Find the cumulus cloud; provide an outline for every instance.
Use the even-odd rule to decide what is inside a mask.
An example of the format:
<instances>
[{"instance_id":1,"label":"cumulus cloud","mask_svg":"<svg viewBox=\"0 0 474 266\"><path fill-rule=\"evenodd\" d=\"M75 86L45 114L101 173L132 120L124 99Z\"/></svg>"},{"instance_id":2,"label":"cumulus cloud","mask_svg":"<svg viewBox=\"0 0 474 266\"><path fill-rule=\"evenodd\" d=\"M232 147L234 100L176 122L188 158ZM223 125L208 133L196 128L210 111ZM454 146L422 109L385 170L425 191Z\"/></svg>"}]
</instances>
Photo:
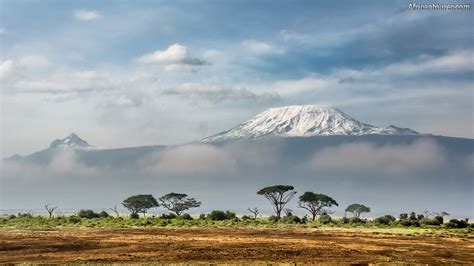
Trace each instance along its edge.
<instances>
[{"instance_id":1,"label":"cumulus cloud","mask_svg":"<svg viewBox=\"0 0 474 266\"><path fill-rule=\"evenodd\" d=\"M162 94L169 95L176 95L186 97L195 100L206 100L214 103L218 103L223 101L242 102L253 102L270 103L279 101L281 98L279 94L275 92L266 92L259 94L252 92L245 88L223 88L219 86L196 83L186 83L172 89L167 90Z\"/></svg>"},{"instance_id":2,"label":"cumulus cloud","mask_svg":"<svg viewBox=\"0 0 474 266\"><path fill-rule=\"evenodd\" d=\"M307 162L307 166L316 171L335 173L352 174L366 174L370 175L377 174L387 174L392 175L422 172L432 172L446 165L446 159L442 149L435 142L428 140L420 140L411 144L401 145L393 145L377 146L367 143L352 143L324 149L315 153L311 159Z\"/></svg>"},{"instance_id":3,"label":"cumulus cloud","mask_svg":"<svg viewBox=\"0 0 474 266\"><path fill-rule=\"evenodd\" d=\"M85 21L93 21L98 19L102 17L101 16L98 11L92 10L81 9L77 10L74 10L73 12L73 16L76 20Z\"/></svg>"},{"instance_id":4,"label":"cumulus cloud","mask_svg":"<svg viewBox=\"0 0 474 266\"><path fill-rule=\"evenodd\" d=\"M158 174L192 175L232 174L236 169L236 163L234 159L230 154L223 150L209 145L186 145L182 146L172 147L162 152L156 153L144 159L143 162L148 170Z\"/></svg>"},{"instance_id":5,"label":"cumulus cloud","mask_svg":"<svg viewBox=\"0 0 474 266\"><path fill-rule=\"evenodd\" d=\"M202 59L195 57L190 56L187 47L178 43L175 43L167 48L166 50L158 50L152 53L143 55L137 59L137 62L145 64L150 64L155 63L160 64L167 65L167 70L173 70L178 68L181 66L201 66L209 64L208 62Z\"/></svg>"}]
</instances>

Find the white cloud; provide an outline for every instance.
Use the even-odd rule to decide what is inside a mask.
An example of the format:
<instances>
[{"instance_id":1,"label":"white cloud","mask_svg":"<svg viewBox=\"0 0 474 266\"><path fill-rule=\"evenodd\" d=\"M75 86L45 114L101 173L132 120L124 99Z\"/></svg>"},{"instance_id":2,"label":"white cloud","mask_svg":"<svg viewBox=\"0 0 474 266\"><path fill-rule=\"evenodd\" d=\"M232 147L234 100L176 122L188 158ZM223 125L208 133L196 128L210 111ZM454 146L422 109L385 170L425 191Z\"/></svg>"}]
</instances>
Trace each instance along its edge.
<instances>
[{"instance_id":1,"label":"white cloud","mask_svg":"<svg viewBox=\"0 0 474 266\"><path fill-rule=\"evenodd\" d=\"M161 153L154 154L144 160L145 164L147 165L147 169L158 174L185 174L197 175L202 174L206 175L211 174L216 174L233 173L236 169L236 163L234 159L231 155L222 149L208 145L187 145L181 146L173 147Z\"/></svg>"},{"instance_id":2,"label":"white cloud","mask_svg":"<svg viewBox=\"0 0 474 266\"><path fill-rule=\"evenodd\" d=\"M434 171L445 166L447 160L444 155L442 148L434 142L430 140L420 140L411 144L403 145L387 145L378 147L373 144L365 143L357 143L345 144L335 147L327 148L317 152L307 164L308 167L317 171L328 172L334 173L334 172L358 174L390 174L397 175L422 171Z\"/></svg>"},{"instance_id":3,"label":"white cloud","mask_svg":"<svg viewBox=\"0 0 474 266\"><path fill-rule=\"evenodd\" d=\"M160 64L167 65L167 70L173 70L180 69L181 66L196 66L207 65L208 63L207 61L194 57L192 57L189 55L187 47L178 43L175 43L167 48L166 50L158 50L152 53L143 55L137 59L137 62L145 64L149 64L156 63Z\"/></svg>"},{"instance_id":4,"label":"white cloud","mask_svg":"<svg viewBox=\"0 0 474 266\"><path fill-rule=\"evenodd\" d=\"M13 60L7 60L3 61L0 61L0 80L6 79L12 72L14 67L14 64Z\"/></svg>"},{"instance_id":5,"label":"white cloud","mask_svg":"<svg viewBox=\"0 0 474 266\"><path fill-rule=\"evenodd\" d=\"M280 53L283 51L282 50L274 46L267 43L255 40L247 40L242 42L243 47L248 51L255 54L265 54Z\"/></svg>"},{"instance_id":6,"label":"white cloud","mask_svg":"<svg viewBox=\"0 0 474 266\"><path fill-rule=\"evenodd\" d=\"M459 51L455 51L451 53L438 57L430 57L422 56L419 58L410 61L392 64L383 69L380 73L389 75L390 74L394 74L405 75L403 74L414 75L430 72L450 72L470 70L474 70L474 51L464 50Z\"/></svg>"},{"instance_id":7,"label":"white cloud","mask_svg":"<svg viewBox=\"0 0 474 266\"><path fill-rule=\"evenodd\" d=\"M50 64L47 58L43 56L39 55L30 55L22 57L18 60L18 64L21 66L28 67L44 67L49 65Z\"/></svg>"},{"instance_id":8,"label":"white cloud","mask_svg":"<svg viewBox=\"0 0 474 266\"><path fill-rule=\"evenodd\" d=\"M225 87L212 84L192 83L186 83L171 89L167 90L162 94L169 95L176 95L181 96L195 100L207 100L214 103L220 103L224 101L245 102L270 103L279 101L281 98L279 94L275 92L264 92L260 94L255 93L245 88L241 88Z\"/></svg>"},{"instance_id":9,"label":"white cloud","mask_svg":"<svg viewBox=\"0 0 474 266\"><path fill-rule=\"evenodd\" d=\"M73 15L74 18L81 21L92 21L101 18L101 16L98 12L94 10L89 10L81 9L79 10L74 10Z\"/></svg>"}]
</instances>

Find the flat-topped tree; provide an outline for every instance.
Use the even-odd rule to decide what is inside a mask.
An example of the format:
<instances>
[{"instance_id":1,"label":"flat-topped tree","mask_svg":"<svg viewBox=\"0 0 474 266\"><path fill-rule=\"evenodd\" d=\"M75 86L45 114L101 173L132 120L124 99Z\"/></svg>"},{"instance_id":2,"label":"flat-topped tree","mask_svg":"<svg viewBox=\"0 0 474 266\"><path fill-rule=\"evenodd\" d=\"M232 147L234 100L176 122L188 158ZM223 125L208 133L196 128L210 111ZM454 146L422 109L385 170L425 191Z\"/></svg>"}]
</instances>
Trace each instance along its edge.
<instances>
[{"instance_id":1,"label":"flat-topped tree","mask_svg":"<svg viewBox=\"0 0 474 266\"><path fill-rule=\"evenodd\" d=\"M312 216L312 220L314 221L317 215L321 215L322 213L326 213L328 212L327 208L334 206L338 206L338 203L331 197L324 194L317 194L313 192L306 192L299 197L298 206L309 211Z\"/></svg>"},{"instance_id":2,"label":"flat-topped tree","mask_svg":"<svg viewBox=\"0 0 474 266\"><path fill-rule=\"evenodd\" d=\"M294 197L297 192L293 191L294 187L287 185L276 185L272 186L266 187L258 191L257 194L265 196L266 199L269 200L273 207L277 217L279 220L281 217L281 212L287 203Z\"/></svg>"},{"instance_id":3,"label":"flat-topped tree","mask_svg":"<svg viewBox=\"0 0 474 266\"><path fill-rule=\"evenodd\" d=\"M161 206L171 211L175 212L177 216L181 216L182 212L192 208L200 207L201 203L193 198L189 198L188 199L187 194L177 193L172 192L165 195L159 198L160 204L161 202Z\"/></svg>"},{"instance_id":4,"label":"flat-topped tree","mask_svg":"<svg viewBox=\"0 0 474 266\"><path fill-rule=\"evenodd\" d=\"M126 199L122 202L122 205L131 212L132 215L136 214L141 213L145 216L147 210L154 207L158 207L159 205L156 199L151 195L136 195L130 197Z\"/></svg>"},{"instance_id":5,"label":"flat-topped tree","mask_svg":"<svg viewBox=\"0 0 474 266\"><path fill-rule=\"evenodd\" d=\"M345 212L349 212L353 214L355 218L356 217L359 218L361 213L367 213L371 211L370 208L362 204L355 203L350 205L345 209Z\"/></svg>"}]
</instances>

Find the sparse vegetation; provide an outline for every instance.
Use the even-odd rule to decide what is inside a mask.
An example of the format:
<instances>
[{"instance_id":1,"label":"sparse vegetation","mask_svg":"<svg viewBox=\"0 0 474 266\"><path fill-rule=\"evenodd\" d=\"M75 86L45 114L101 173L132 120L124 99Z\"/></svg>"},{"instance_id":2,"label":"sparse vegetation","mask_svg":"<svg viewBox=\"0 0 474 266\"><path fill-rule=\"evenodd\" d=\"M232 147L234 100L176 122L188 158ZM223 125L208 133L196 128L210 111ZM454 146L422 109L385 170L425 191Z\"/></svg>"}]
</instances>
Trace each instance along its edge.
<instances>
[{"instance_id":1,"label":"sparse vegetation","mask_svg":"<svg viewBox=\"0 0 474 266\"><path fill-rule=\"evenodd\" d=\"M240 220L233 211L214 210L208 214L200 214L197 218L183 211L197 207L202 204L193 198L188 198L186 194L170 193L159 198L160 203L151 195L137 195L129 197L122 202L123 206L130 211L129 217L120 216L116 206L110 210L116 215L112 216L104 210L98 212L88 209L80 210L74 215L65 215L57 211L57 206L45 205L47 216L34 216L31 212L0 216L0 228L86 227L110 227L114 228L143 227L222 226L284 227L288 226L315 227L323 226L332 227L387 228L395 231L400 230L463 230L467 234L473 234L474 226L470 224L468 219L452 219L445 223L444 217L448 216L448 212L430 212L426 210L421 214L413 212L400 214L398 219L391 215L386 215L373 219L362 219L360 214L370 212L370 208L362 204L350 204L344 211L352 213L352 217L331 217L332 212L329 208L339 205L336 200L326 195L312 192L306 192L299 197L298 206L308 211L311 216L306 215L302 218L294 214L292 209L284 208L296 193L293 186L277 185L264 188L257 192L260 195L264 195L272 204L275 214L268 217L261 217L261 210L257 207L247 209L252 215L243 215ZM149 217L145 216L149 208L161 207L172 212ZM286 213L282 218L281 212ZM143 214L142 219L138 214Z\"/></svg>"}]
</instances>

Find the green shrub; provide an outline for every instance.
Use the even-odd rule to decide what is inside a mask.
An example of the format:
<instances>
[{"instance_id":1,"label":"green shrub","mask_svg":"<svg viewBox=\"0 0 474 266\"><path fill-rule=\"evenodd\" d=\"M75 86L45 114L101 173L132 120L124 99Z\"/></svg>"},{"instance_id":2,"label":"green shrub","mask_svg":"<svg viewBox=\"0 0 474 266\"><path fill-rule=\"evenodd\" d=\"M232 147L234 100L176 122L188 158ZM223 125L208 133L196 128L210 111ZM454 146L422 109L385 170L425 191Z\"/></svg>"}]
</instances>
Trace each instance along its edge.
<instances>
[{"instance_id":1,"label":"green shrub","mask_svg":"<svg viewBox=\"0 0 474 266\"><path fill-rule=\"evenodd\" d=\"M208 216L209 219L215 221L222 221L227 219L226 213L223 211L217 210L213 210Z\"/></svg>"},{"instance_id":2,"label":"green shrub","mask_svg":"<svg viewBox=\"0 0 474 266\"><path fill-rule=\"evenodd\" d=\"M199 217L200 220L205 220L206 218L206 214L200 214Z\"/></svg>"},{"instance_id":3,"label":"green shrub","mask_svg":"<svg viewBox=\"0 0 474 266\"><path fill-rule=\"evenodd\" d=\"M139 215L136 213L131 213L130 216L131 219L139 219Z\"/></svg>"},{"instance_id":4,"label":"green shrub","mask_svg":"<svg viewBox=\"0 0 474 266\"><path fill-rule=\"evenodd\" d=\"M161 217L163 219L168 219L166 220L173 219L177 218L177 215L173 213L168 213L170 214L162 214Z\"/></svg>"},{"instance_id":5,"label":"green shrub","mask_svg":"<svg viewBox=\"0 0 474 266\"><path fill-rule=\"evenodd\" d=\"M236 218L236 214L232 212L228 211L226 211L225 214L226 219L229 220L234 219Z\"/></svg>"},{"instance_id":6,"label":"green shrub","mask_svg":"<svg viewBox=\"0 0 474 266\"><path fill-rule=\"evenodd\" d=\"M419 220L419 223L422 225L431 225L438 226L442 224L438 219L434 218L428 218L424 217Z\"/></svg>"},{"instance_id":7,"label":"green shrub","mask_svg":"<svg viewBox=\"0 0 474 266\"><path fill-rule=\"evenodd\" d=\"M301 219L297 216L291 215L291 212L290 215L287 215L281 219L281 222L289 224L299 224L301 223Z\"/></svg>"},{"instance_id":8,"label":"green shrub","mask_svg":"<svg viewBox=\"0 0 474 266\"><path fill-rule=\"evenodd\" d=\"M327 214L324 214L320 215L320 216L318 220L319 223L324 224L328 224L332 222L332 220L331 216L330 216Z\"/></svg>"},{"instance_id":9,"label":"green shrub","mask_svg":"<svg viewBox=\"0 0 474 266\"><path fill-rule=\"evenodd\" d=\"M68 223L76 224L80 222L81 220L80 218L74 215L70 216L67 219Z\"/></svg>"},{"instance_id":10,"label":"green shrub","mask_svg":"<svg viewBox=\"0 0 474 266\"><path fill-rule=\"evenodd\" d=\"M228 211L213 210L210 214L207 215L207 218L214 221L233 220L238 221L238 218L237 218L235 213Z\"/></svg>"},{"instance_id":11,"label":"green shrub","mask_svg":"<svg viewBox=\"0 0 474 266\"><path fill-rule=\"evenodd\" d=\"M408 227L412 226L415 227L419 227L420 225L420 223L418 221L414 220L399 220L399 222L398 223L403 226Z\"/></svg>"},{"instance_id":12,"label":"green shrub","mask_svg":"<svg viewBox=\"0 0 474 266\"><path fill-rule=\"evenodd\" d=\"M438 224L443 224L444 222L444 218L441 216L435 216L434 219L435 219L440 223Z\"/></svg>"},{"instance_id":13,"label":"green shrub","mask_svg":"<svg viewBox=\"0 0 474 266\"><path fill-rule=\"evenodd\" d=\"M386 216L382 216L375 219L374 222L379 225L389 225L395 221L396 221L396 218L390 215L384 215Z\"/></svg>"},{"instance_id":14,"label":"green shrub","mask_svg":"<svg viewBox=\"0 0 474 266\"><path fill-rule=\"evenodd\" d=\"M193 220L193 219L190 214L186 213L184 215L183 213L180 217L181 219L186 220Z\"/></svg>"},{"instance_id":15,"label":"green shrub","mask_svg":"<svg viewBox=\"0 0 474 266\"><path fill-rule=\"evenodd\" d=\"M248 217L250 216L244 215L240 218L245 221L246 220L250 220L253 218Z\"/></svg>"},{"instance_id":16,"label":"green shrub","mask_svg":"<svg viewBox=\"0 0 474 266\"><path fill-rule=\"evenodd\" d=\"M279 220L277 216L273 215L272 215L268 218L269 222L275 223L279 221L277 220Z\"/></svg>"},{"instance_id":17,"label":"green shrub","mask_svg":"<svg viewBox=\"0 0 474 266\"><path fill-rule=\"evenodd\" d=\"M91 210L80 210L77 214L78 217L83 218L90 219L95 218L99 218L99 214L98 214Z\"/></svg>"},{"instance_id":18,"label":"green shrub","mask_svg":"<svg viewBox=\"0 0 474 266\"><path fill-rule=\"evenodd\" d=\"M348 224L350 221L350 219L346 217L343 217L341 220L342 223L344 224Z\"/></svg>"},{"instance_id":19,"label":"green shrub","mask_svg":"<svg viewBox=\"0 0 474 266\"><path fill-rule=\"evenodd\" d=\"M467 228L469 226L467 217L465 220L461 220L453 219L449 220L449 221L445 226L448 228Z\"/></svg>"},{"instance_id":20,"label":"green shrub","mask_svg":"<svg viewBox=\"0 0 474 266\"><path fill-rule=\"evenodd\" d=\"M352 224L362 224L366 223L365 220L360 219L362 218L356 217L353 217L349 218L349 223Z\"/></svg>"},{"instance_id":21,"label":"green shrub","mask_svg":"<svg viewBox=\"0 0 474 266\"><path fill-rule=\"evenodd\" d=\"M98 214L99 218L106 218L110 216L107 212L103 211L102 211Z\"/></svg>"}]
</instances>

